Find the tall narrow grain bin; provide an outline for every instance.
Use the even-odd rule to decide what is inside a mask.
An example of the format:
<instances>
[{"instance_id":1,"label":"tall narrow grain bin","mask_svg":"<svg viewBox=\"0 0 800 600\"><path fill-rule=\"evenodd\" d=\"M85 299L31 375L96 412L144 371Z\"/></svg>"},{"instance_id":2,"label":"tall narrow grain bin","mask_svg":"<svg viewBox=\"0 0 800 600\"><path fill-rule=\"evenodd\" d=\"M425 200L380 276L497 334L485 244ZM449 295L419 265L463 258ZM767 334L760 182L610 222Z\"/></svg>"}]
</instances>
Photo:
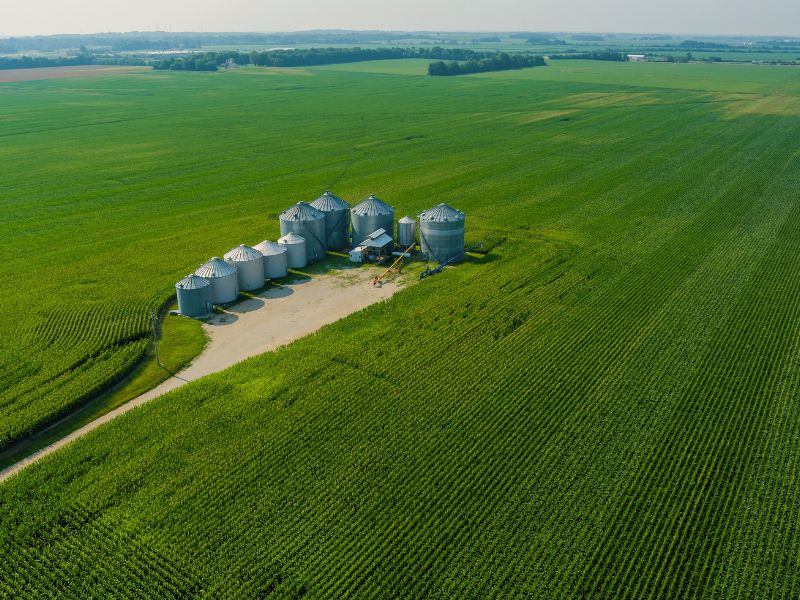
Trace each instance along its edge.
<instances>
[{"instance_id":1,"label":"tall narrow grain bin","mask_svg":"<svg viewBox=\"0 0 800 600\"><path fill-rule=\"evenodd\" d=\"M390 236L394 229L394 208L388 205L373 195L366 199L351 209L352 242L352 246L355 247L367 238L370 234L379 229L384 229Z\"/></svg>"},{"instance_id":2,"label":"tall narrow grain bin","mask_svg":"<svg viewBox=\"0 0 800 600\"><path fill-rule=\"evenodd\" d=\"M294 233L304 238L306 243L307 260L311 262L325 258L327 247L325 233L325 214L305 202L299 202L279 215L281 236L285 236L289 233Z\"/></svg>"},{"instance_id":3,"label":"tall narrow grain bin","mask_svg":"<svg viewBox=\"0 0 800 600\"><path fill-rule=\"evenodd\" d=\"M428 259L443 263L453 258L456 263L464 258L464 242L465 214L443 203L431 209L424 212L419 216L420 222L420 244L421 254Z\"/></svg>"},{"instance_id":4,"label":"tall narrow grain bin","mask_svg":"<svg viewBox=\"0 0 800 600\"><path fill-rule=\"evenodd\" d=\"M325 222L325 236L327 248L333 250L338 250L348 246L349 238L349 225L350 207L348 203L328 190L326 190L324 194L312 202L310 206L318 210L324 214Z\"/></svg>"},{"instance_id":5,"label":"tall narrow grain bin","mask_svg":"<svg viewBox=\"0 0 800 600\"><path fill-rule=\"evenodd\" d=\"M222 304L233 302L238 297L239 291L237 268L234 264L229 263L217 257L214 257L199 267L194 274L209 280L211 284L211 290L212 302L215 304Z\"/></svg>"},{"instance_id":6,"label":"tall narrow grain bin","mask_svg":"<svg viewBox=\"0 0 800 600\"><path fill-rule=\"evenodd\" d=\"M405 216L398 221L397 232L397 241L400 247L404 250L416 244L416 221L407 216Z\"/></svg>"},{"instance_id":7,"label":"tall narrow grain bin","mask_svg":"<svg viewBox=\"0 0 800 600\"><path fill-rule=\"evenodd\" d=\"M175 284L177 296L179 312L183 315L189 317L201 317L207 315L212 311L212 294L210 281L197 275L191 274L182 279Z\"/></svg>"},{"instance_id":8,"label":"tall narrow grain bin","mask_svg":"<svg viewBox=\"0 0 800 600\"><path fill-rule=\"evenodd\" d=\"M305 267L308 261L306 251L307 246L304 238L294 233L290 232L278 240L278 244L285 246L287 250L288 268L301 268Z\"/></svg>"},{"instance_id":9,"label":"tall narrow grain bin","mask_svg":"<svg viewBox=\"0 0 800 600\"><path fill-rule=\"evenodd\" d=\"M265 281L263 255L258 250L243 244L241 244L224 255L225 261L236 266L240 290L245 291L258 289L264 286Z\"/></svg>"},{"instance_id":10,"label":"tall narrow grain bin","mask_svg":"<svg viewBox=\"0 0 800 600\"><path fill-rule=\"evenodd\" d=\"M272 241L265 240L254 246L254 248L263 254L264 267L266 279L276 279L284 277L288 274L288 254L286 246Z\"/></svg>"}]
</instances>

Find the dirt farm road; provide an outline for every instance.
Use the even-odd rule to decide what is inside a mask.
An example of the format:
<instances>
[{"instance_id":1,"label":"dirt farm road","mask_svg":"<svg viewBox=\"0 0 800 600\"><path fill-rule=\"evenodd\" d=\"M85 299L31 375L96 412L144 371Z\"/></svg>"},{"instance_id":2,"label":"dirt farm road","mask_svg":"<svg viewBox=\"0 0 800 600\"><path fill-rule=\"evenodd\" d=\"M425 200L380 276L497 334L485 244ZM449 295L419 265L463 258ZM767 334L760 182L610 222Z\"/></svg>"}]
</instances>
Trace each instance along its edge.
<instances>
[{"instance_id":1,"label":"dirt farm road","mask_svg":"<svg viewBox=\"0 0 800 600\"><path fill-rule=\"evenodd\" d=\"M309 278L296 279L284 285L272 286L256 297L239 302L222 314L216 314L203 325L210 338L202 354L186 368L154 388L69 434L0 472L0 483L33 463L127 412L182 385L206 375L220 371L250 357L278 348L381 300L387 299L402 287L402 283L388 282L381 287L372 287L371 280L378 271L373 268L336 270Z\"/></svg>"}]
</instances>

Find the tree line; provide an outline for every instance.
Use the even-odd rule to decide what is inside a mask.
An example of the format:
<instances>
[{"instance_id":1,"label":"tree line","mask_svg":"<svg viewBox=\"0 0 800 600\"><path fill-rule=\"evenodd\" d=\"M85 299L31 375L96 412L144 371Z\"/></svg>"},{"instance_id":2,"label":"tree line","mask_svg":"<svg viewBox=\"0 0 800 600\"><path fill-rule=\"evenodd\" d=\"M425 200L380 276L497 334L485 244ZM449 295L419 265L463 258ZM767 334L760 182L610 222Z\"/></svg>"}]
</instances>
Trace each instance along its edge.
<instances>
[{"instance_id":1,"label":"tree line","mask_svg":"<svg viewBox=\"0 0 800 600\"><path fill-rule=\"evenodd\" d=\"M465 62L449 62L439 61L431 63L428 68L428 74L432 76L451 76L482 72L509 70L543 66L547 65L544 58L540 56L517 54L510 54L503 52L498 52L478 60L472 59Z\"/></svg>"},{"instance_id":2,"label":"tree line","mask_svg":"<svg viewBox=\"0 0 800 600\"><path fill-rule=\"evenodd\" d=\"M605 51L577 52L568 52L561 54L556 54L550 55L550 59L571 59L594 60L604 61L625 62L628 58L624 53L607 50Z\"/></svg>"},{"instance_id":3,"label":"tree line","mask_svg":"<svg viewBox=\"0 0 800 600\"><path fill-rule=\"evenodd\" d=\"M5 57L0 57L0 70L52 67L71 66L94 64L94 58L88 55L79 55L74 57L58 57L52 58L37 56Z\"/></svg>"},{"instance_id":4,"label":"tree line","mask_svg":"<svg viewBox=\"0 0 800 600\"><path fill-rule=\"evenodd\" d=\"M154 63L154 68L161 70L192 70L213 71L231 59L239 65L249 64L271 67L298 67L380 60L418 58L445 61L473 61L478 62L495 56L496 52L486 52L460 48L445 48L437 46L428 48L404 47L364 48L319 48L278 50L246 53L234 51L198 53L186 56L165 58Z\"/></svg>"}]
</instances>

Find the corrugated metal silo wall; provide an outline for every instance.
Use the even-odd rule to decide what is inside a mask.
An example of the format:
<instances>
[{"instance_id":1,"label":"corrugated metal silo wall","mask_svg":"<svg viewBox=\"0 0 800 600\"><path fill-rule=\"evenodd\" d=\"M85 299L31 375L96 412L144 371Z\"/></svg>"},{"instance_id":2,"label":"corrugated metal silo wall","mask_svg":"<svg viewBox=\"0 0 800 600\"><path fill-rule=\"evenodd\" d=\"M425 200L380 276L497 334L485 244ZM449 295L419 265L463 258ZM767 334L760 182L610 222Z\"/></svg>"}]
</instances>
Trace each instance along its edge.
<instances>
[{"instance_id":1,"label":"corrugated metal silo wall","mask_svg":"<svg viewBox=\"0 0 800 600\"><path fill-rule=\"evenodd\" d=\"M238 296L239 291L238 278L238 274L234 272L227 275L209 278L211 285L211 293L213 304L223 304L233 302Z\"/></svg>"},{"instance_id":2,"label":"corrugated metal silo wall","mask_svg":"<svg viewBox=\"0 0 800 600\"><path fill-rule=\"evenodd\" d=\"M239 286L241 291L248 291L258 289L264 286L265 282L263 257L246 261L236 261L237 271L239 278Z\"/></svg>"},{"instance_id":3,"label":"corrugated metal silo wall","mask_svg":"<svg viewBox=\"0 0 800 600\"><path fill-rule=\"evenodd\" d=\"M178 302L178 309L181 314L190 317L200 317L206 315L211 312L212 306L212 297L211 286L187 289L179 288L176 289Z\"/></svg>"},{"instance_id":4,"label":"corrugated metal silo wall","mask_svg":"<svg viewBox=\"0 0 800 600\"><path fill-rule=\"evenodd\" d=\"M265 276L270 279L275 279L287 276L288 262L288 251L277 254L264 255Z\"/></svg>"},{"instance_id":5,"label":"corrugated metal silo wall","mask_svg":"<svg viewBox=\"0 0 800 600\"><path fill-rule=\"evenodd\" d=\"M346 208L338 210L324 211L325 219L326 241L328 249L337 250L344 248L348 245L349 237L349 225L350 210Z\"/></svg>"},{"instance_id":6,"label":"corrugated metal silo wall","mask_svg":"<svg viewBox=\"0 0 800 600\"><path fill-rule=\"evenodd\" d=\"M464 250L464 238L465 224L463 220L455 221L446 221L438 222L421 220L420 225L420 246L422 255L429 259L442 263L458 256L457 262L463 260Z\"/></svg>"},{"instance_id":7,"label":"corrugated metal silo wall","mask_svg":"<svg viewBox=\"0 0 800 600\"><path fill-rule=\"evenodd\" d=\"M397 227L398 231L397 237L397 241L400 247L404 250L409 247L416 244L416 222L406 223L399 222Z\"/></svg>"},{"instance_id":8,"label":"corrugated metal silo wall","mask_svg":"<svg viewBox=\"0 0 800 600\"><path fill-rule=\"evenodd\" d=\"M327 247L325 241L326 237L325 230L325 218L313 220L303 221L280 221L280 231L282 236L292 232L302 237L306 240L306 253L308 261L313 261L320 260L326 256Z\"/></svg>"}]
</instances>

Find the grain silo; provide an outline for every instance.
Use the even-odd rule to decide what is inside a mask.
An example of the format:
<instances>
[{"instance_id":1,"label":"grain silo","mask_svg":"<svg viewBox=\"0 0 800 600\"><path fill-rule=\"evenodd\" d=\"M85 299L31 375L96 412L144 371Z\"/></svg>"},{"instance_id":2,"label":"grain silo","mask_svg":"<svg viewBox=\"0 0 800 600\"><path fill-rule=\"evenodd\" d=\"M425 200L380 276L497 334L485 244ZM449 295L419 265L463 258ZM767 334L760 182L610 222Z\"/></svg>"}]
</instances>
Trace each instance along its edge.
<instances>
[{"instance_id":1,"label":"grain silo","mask_svg":"<svg viewBox=\"0 0 800 600\"><path fill-rule=\"evenodd\" d=\"M319 260L325 257L327 249L325 234L325 214L305 202L299 202L279 215L281 236L285 236L289 233L294 233L304 238L306 242L307 261L313 261Z\"/></svg>"},{"instance_id":2,"label":"grain silo","mask_svg":"<svg viewBox=\"0 0 800 600\"><path fill-rule=\"evenodd\" d=\"M214 257L199 267L194 274L209 280L211 284L211 290L212 302L215 304L224 304L232 302L238 297L239 291L237 268L234 264L229 263L217 257Z\"/></svg>"},{"instance_id":3,"label":"grain silo","mask_svg":"<svg viewBox=\"0 0 800 600\"><path fill-rule=\"evenodd\" d=\"M263 254L264 267L266 279L278 279L286 276L288 272L288 254L286 246L272 241L265 240L254 246L254 248Z\"/></svg>"},{"instance_id":4,"label":"grain silo","mask_svg":"<svg viewBox=\"0 0 800 600\"><path fill-rule=\"evenodd\" d=\"M394 230L394 208L381 201L372 194L370 197L351 209L352 242L352 246L355 247L363 241L372 233L379 229L384 229L390 236Z\"/></svg>"},{"instance_id":5,"label":"grain silo","mask_svg":"<svg viewBox=\"0 0 800 600\"><path fill-rule=\"evenodd\" d=\"M327 189L322 196L313 201L310 205L324 214L325 220L325 236L327 248L333 250L337 250L347 247L349 240L349 225L350 207L347 202L332 193Z\"/></svg>"},{"instance_id":6,"label":"grain silo","mask_svg":"<svg viewBox=\"0 0 800 600\"><path fill-rule=\"evenodd\" d=\"M175 284L177 296L179 312L183 315L189 317L201 317L209 314L212 310L212 294L210 281L197 275L191 274L182 279Z\"/></svg>"},{"instance_id":7,"label":"grain silo","mask_svg":"<svg viewBox=\"0 0 800 600\"><path fill-rule=\"evenodd\" d=\"M277 240L279 244L285 246L287 250L288 268L302 268L308 263L306 250L307 246L306 241L303 237L291 232Z\"/></svg>"},{"instance_id":8,"label":"grain silo","mask_svg":"<svg viewBox=\"0 0 800 600\"><path fill-rule=\"evenodd\" d=\"M398 221L397 232L397 241L399 246L404 250L416 244L416 221L407 216L405 216Z\"/></svg>"},{"instance_id":9,"label":"grain silo","mask_svg":"<svg viewBox=\"0 0 800 600\"><path fill-rule=\"evenodd\" d=\"M247 291L258 289L264 286L265 281L263 255L257 250L251 247L241 244L224 255L224 260L236 266L240 290Z\"/></svg>"},{"instance_id":10,"label":"grain silo","mask_svg":"<svg viewBox=\"0 0 800 600\"><path fill-rule=\"evenodd\" d=\"M435 260L442 263L452 259L456 262L464 259L464 242L465 216L462 212L442 203L431 209L424 212L419 216L420 222L420 249L423 256L430 260Z\"/></svg>"}]
</instances>

